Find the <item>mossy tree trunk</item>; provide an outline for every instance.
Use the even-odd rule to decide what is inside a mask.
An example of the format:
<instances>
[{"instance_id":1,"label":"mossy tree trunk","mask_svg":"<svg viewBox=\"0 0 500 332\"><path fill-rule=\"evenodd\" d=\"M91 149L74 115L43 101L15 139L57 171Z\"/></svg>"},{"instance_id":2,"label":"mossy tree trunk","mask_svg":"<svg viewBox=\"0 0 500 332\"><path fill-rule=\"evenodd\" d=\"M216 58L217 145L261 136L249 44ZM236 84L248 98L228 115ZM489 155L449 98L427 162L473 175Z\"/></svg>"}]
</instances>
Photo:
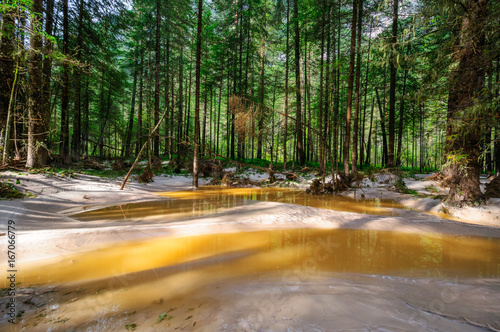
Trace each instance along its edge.
<instances>
[{"instance_id":1,"label":"mossy tree trunk","mask_svg":"<svg viewBox=\"0 0 500 332\"><path fill-rule=\"evenodd\" d=\"M447 145L446 149L447 165L445 173L450 176L452 184L448 195L444 201L449 204L457 206L478 205L484 202L484 198L480 188L479 176L480 168L481 115L484 111L481 101L484 84L485 42L485 32L484 25L487 18L487 10L488 0L466 0L464 4L464 12L461 18L461 25L456 38L454 54L457 67L451 74L447 119Z\"/></svg>"}]
</instances>

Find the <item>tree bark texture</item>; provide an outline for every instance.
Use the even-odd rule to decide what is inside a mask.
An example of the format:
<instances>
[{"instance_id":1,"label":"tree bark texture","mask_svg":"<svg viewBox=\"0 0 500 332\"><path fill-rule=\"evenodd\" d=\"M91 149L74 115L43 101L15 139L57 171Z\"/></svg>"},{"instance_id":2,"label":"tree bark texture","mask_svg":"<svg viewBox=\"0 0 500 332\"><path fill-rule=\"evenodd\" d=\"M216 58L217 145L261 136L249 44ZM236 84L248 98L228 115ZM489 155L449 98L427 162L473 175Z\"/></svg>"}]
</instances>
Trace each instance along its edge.
<instances>
[{"instance_id":1,"label":"tree bark texture","mask_svg":"<svg viewBox=\"0 0 500 332\"><path fill-rule=\"evenodd\" d=\"M61 142L60 155L64 164L68 164L70 160L69 157L69 96L70 92L69 69L68 61L64 61L63 64L62 92L61 97ZM63 10L63 53L65 56L69 56L69 18L68 0L62 0Z\"/></svg>"},{"instance_id":2,"label":"tree bark texture","mask_svg":"<svg viewBox=\"0 0 500 332\"><path fill-rule=\"evenodd\" d=\"M48 134L50 114L50 109L43 109L42 102L42 36L37 32L41 29L42 21L41 13L43 0L33 0L32 12L36 14L32 16L31 25L32 29L29 67L28 72L29 76L28 85L28 140L26 168L33 168L41 167L46 163L48 154L46 141Z\"/></svg>"},{"instance_id":3,"label":"tree bark texture","mask_svg":"<svg viewBox=\"0 0 500 332\"><path fill-rule=\"evenodd\" d=\"M198 186L199 156L199 146L200 124L200 100L201 60L201 53L202 31L202 22L203 0L198 0L198 21L197 30L196 53L196 61L195 84L195 137L193 165L193 186L197 188Z\"/></svg>"},{"instance_id":4,"label":"tree bark texture","mask_svg":"<svg viewBox=\"0 0 500 332\"><path fill-rule=\"evenodd\" d=\"M447 118L447 145L446 149L447 167L446 173L451 176L451 187L445 202L452 205L462 206L467 205L476 205L482 203L484 199L479 186L481 125L482 108L480 104L482 99L482 91L484 86L485 62L485 31L484 23L487 17L487 8L488 0L468 0L464 2L465 10L461 17L454 56L458 66L451 74Z\"/></svg>"},{"instance_id":5,"label":"tree bark texture","mask_svg":"<svg viewBox=\"0 0 500 332\"><path fill-rule=\"evenodd\" d=\"M0 31L1 44L0 51L0 129L0 146L4 146L3 140L8 140L11 138L6 136L6 129L8 121L9 107L14 79L14 51L15 47L14 42L14 17L15 13L14 10L3 13L2 21L3 19L2 31Z\"/></svg>"},{"instance_id":6,"label":"tree bark texture","mask_svg":"<svg viewBox=\"0 0 500 332\"><path fill-rule=\"evenodd\" d=\"M302 113L301 108L301 91L300 68L300 32L299 28L298 7L298 0L294 0L294 19L295 41L295 66L296 94L296 117L297 149L298 157L300 165L305 166L305 155L303 143Z\"/></svg>"},{"instance_id":7,"label":"tree bark texture","mask_svg":"<svg viewBox=\"0 0 500 332\"><path fill-rule=\"evenodd\" d=\"M352 172L355 173L357 172L358 148L358 129L359 121L360 99L360 88L361 66L361 42L363 6L363 0L359 0L359 12L357 20L357 47L356 70L356 75L355 100L355 104L353 120L353 130L352 153Z\"/></svg>"},{"instance_id":8,"label":"tree bark texture","mask_svg":"<svg viewBox=\"0 0 500 332\"><path fill-rule=\"evenodd\" d=\"M396 66L396 48L397 44L398 24L398 0L394 0L393 9L392 36L391 39L390 74L389 102L389 120L388 131L389 140L388 144L387 163L388 168L394 168L395 135L395 110L396 88L396 77L397 73Z\"/></svg>"},{"instance_id":9,"label":"tree bark texture","mask_svg":"<svg viewBox=\"0 0 500 332\"><path fill-rule=\"evenodd\" d=\"M344 171L346 175L349 174L349 155L350 145L351 117L353 93L354 77L355 62L356 40L357 12L357 0L353 0L353 13L351 29L350 61L349 73L348 80L348 90L346 112L346 123L343 153Z\"/></svg>"}]
</instances>

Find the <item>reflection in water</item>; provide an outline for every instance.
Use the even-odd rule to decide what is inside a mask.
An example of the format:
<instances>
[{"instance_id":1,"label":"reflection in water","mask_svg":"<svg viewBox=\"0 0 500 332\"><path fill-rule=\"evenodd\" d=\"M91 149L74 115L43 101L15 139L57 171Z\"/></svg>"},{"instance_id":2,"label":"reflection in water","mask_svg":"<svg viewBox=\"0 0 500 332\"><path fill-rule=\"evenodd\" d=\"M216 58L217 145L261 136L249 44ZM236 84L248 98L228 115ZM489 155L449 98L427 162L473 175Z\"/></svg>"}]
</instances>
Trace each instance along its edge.
<instances>
[{"instance_id":1,"label":"reflection in water","mask_svg":"<svg viewBox=\"0 0 500 332\"><path fill-rule=\"evenodd\" d=\"M73 281L86 281L112 277L118 274L127 274L141 272L155 278L194 270L206 282L214 278L249 277L262 273L286 274L292 271L301 277L322 272L341 272L418 277L500 277L500 239L443 235L426 235L364 230L330 230L296 229L236 233L226 233L176 238L158 238L135 242L129 242L56 260L35 262L25 266L22 272L24 285L46 283L61 283Z\"/></svg>"},{"instance_id":2,"label":"reflection in water","mask_svg":"<svg viewBox=\"0 0 500 332\"><path fill-rule=\"evenodd\" d=\"M206 216L218 213L227 208L248 204L254 201L263 201L287 203L339 211L353 212L365 214L384 215L396 215L393 211L386 208L394 208L405 209L403 205L391 200L355 200L344 196L324 195L319 196L308 194L302 191L278 188L234 188L207 186L196 190L160 193L160 195L174 199L125 204L76 214L71 216L81 221L112 220L154 220L167 222L176 220Z\"/></svg>"},{"instance_id":3,"label":"reflection in water","mask_svg":"<svg viewBox=\"0 0 500 332\"><path fill-rule=\"evenodd\" d=\"M225 323L211 318L225 312L227 317L242 314L232 304L246 302L245 297L258 293L253 299L260 311L262 291L272 293L273 299L280 296L305 299L294 309L303 314L313 304L327 316L327 308L337 308L337 317L344 319L345 313L363 309L366 316L378 310L379 316L373 320L373 324L385 324L390 316L406 323L408 308L402 308L415 297L425 299L442 293L443 287L429 285L429 277L445 281L469 277L500 278L500 239L428 234L423 235L364 230L330 230L296 229L236 233L226 233L175 238L165 237L133 242L120 243L112 247L39 262L25 262L18 274L19 288L36 287L18 303L25 311L21 324L29 330L44 331L90 330L97 331L124 330L124 326L132 323L140 325L143 331L184 329L189 330L209 324L207 331L214 331ZM339 277L344 279L363 277L359 274L419 277L424 279L414 279L374 277L389 282L392 288L383 288L379 283L362 285L357 281L339 282ZM494 297L488 303L495 303L498 293L491 294L482 292L473 299L465 299L474 308L484 308L483 293ZM305 319L315 325L323 316L299 316L295 319L301 322ZM402 327L397 324L385 330L413 330L414 326L406 324ZM486 311L485 322L494 322L496 313L492 311ZM301 293L293 294L296 287L303 287ZM0 331L4 326L10 325L0 319ZM287 308L279 305L273 313ZM365 307L367 296L372 306ZM161 315L169 321L158 322ZM317 304L317 297L327 302ZM457 320L464 314L458 311ZM220 303L225 303L225 309L221 309ZM413 282L420 282L421 289ZM244 293L247 285L250 293Z\"/></svg>"}]
</instances>

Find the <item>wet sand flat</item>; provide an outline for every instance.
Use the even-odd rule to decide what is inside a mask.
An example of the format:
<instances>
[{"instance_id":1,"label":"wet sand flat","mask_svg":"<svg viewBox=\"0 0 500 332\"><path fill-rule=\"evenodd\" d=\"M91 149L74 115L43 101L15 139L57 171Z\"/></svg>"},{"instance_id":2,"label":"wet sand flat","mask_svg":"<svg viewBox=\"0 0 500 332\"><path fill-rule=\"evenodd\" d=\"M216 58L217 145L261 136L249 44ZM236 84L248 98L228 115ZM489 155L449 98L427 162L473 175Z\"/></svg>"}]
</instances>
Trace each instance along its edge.
<instances>
[{"instance_id":1,"label":"wet sand flat","mask_svg":"<svg viewBox=\"0 0 500 332\"><path fill-rule=\"evenodd\" d=\"M462 331L495 330L500 328L500 290L498 254L499 228L479 226L443 219L422 212L379 206L385 215L329 210L277 201L267 202L244 198L255 193L244 193L233 201L247 201L244 205L212 206L221 198L197 197L208 204L210 213L205 215L177 215L171 220L162 219L163 212L153 205L156 216L138 218L122 207L142 201L159 202L167 198L156 195L167 190L184 190L185 200L192 200L193 191L187 190L188 182L181 179L175 187L159 182L147 188L135 185L127 192L115 191L110 184L92 183L103 188L102 194L84 190L66 191L42 195L35 200L0 206L2 215L20 223L18 255L25 284L18 289L18 302L23 313L15 326L7 325L3 317L2 328L18 331L84 331L119 330L160 331L180 329L190 331L336 331L353 330ZM118 218L91 218L84 221L72 216L84 210L99 214L106 205ZM178 193L166 193L170 200L181 198ZM2 308L7 297L2 293ZM35 219L38 212L43 218Z\"/></svg>"}]
</instances>

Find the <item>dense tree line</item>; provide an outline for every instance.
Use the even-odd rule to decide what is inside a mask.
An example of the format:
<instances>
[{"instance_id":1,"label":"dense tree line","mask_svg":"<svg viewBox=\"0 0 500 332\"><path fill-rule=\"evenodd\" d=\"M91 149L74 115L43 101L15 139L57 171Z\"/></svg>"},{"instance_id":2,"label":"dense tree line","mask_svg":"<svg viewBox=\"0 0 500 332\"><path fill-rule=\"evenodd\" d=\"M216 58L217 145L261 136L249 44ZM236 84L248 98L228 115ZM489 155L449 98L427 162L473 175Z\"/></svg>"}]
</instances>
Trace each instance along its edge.
<instances>
[{"instance_id":1,"label":"dense tree line","mask_svg":"<svg viewBox=\"0 0 500 332\"><path fill-rule=\"evenodd\" d=\"M150 156L194 159L194 180L196 184L198 158L218 156L234 160L267 159L288 169L316 162L322 172L355 173L371 165L381 165L389 168L410 167L425 170L442 167L454 179L448 200L453 203L474 204L483 200L479 187L479 172L500 173L499 44L499 3L489 0L427 0L413 1L351 0L239 0L235 1L109 0L4 0L1 5L0 76L0 139L3 161L24 160L28 168L40 167L52 161L68 165L84 157L128 158L137 154L145 143Z\"/></svg>"}]
</instances>

